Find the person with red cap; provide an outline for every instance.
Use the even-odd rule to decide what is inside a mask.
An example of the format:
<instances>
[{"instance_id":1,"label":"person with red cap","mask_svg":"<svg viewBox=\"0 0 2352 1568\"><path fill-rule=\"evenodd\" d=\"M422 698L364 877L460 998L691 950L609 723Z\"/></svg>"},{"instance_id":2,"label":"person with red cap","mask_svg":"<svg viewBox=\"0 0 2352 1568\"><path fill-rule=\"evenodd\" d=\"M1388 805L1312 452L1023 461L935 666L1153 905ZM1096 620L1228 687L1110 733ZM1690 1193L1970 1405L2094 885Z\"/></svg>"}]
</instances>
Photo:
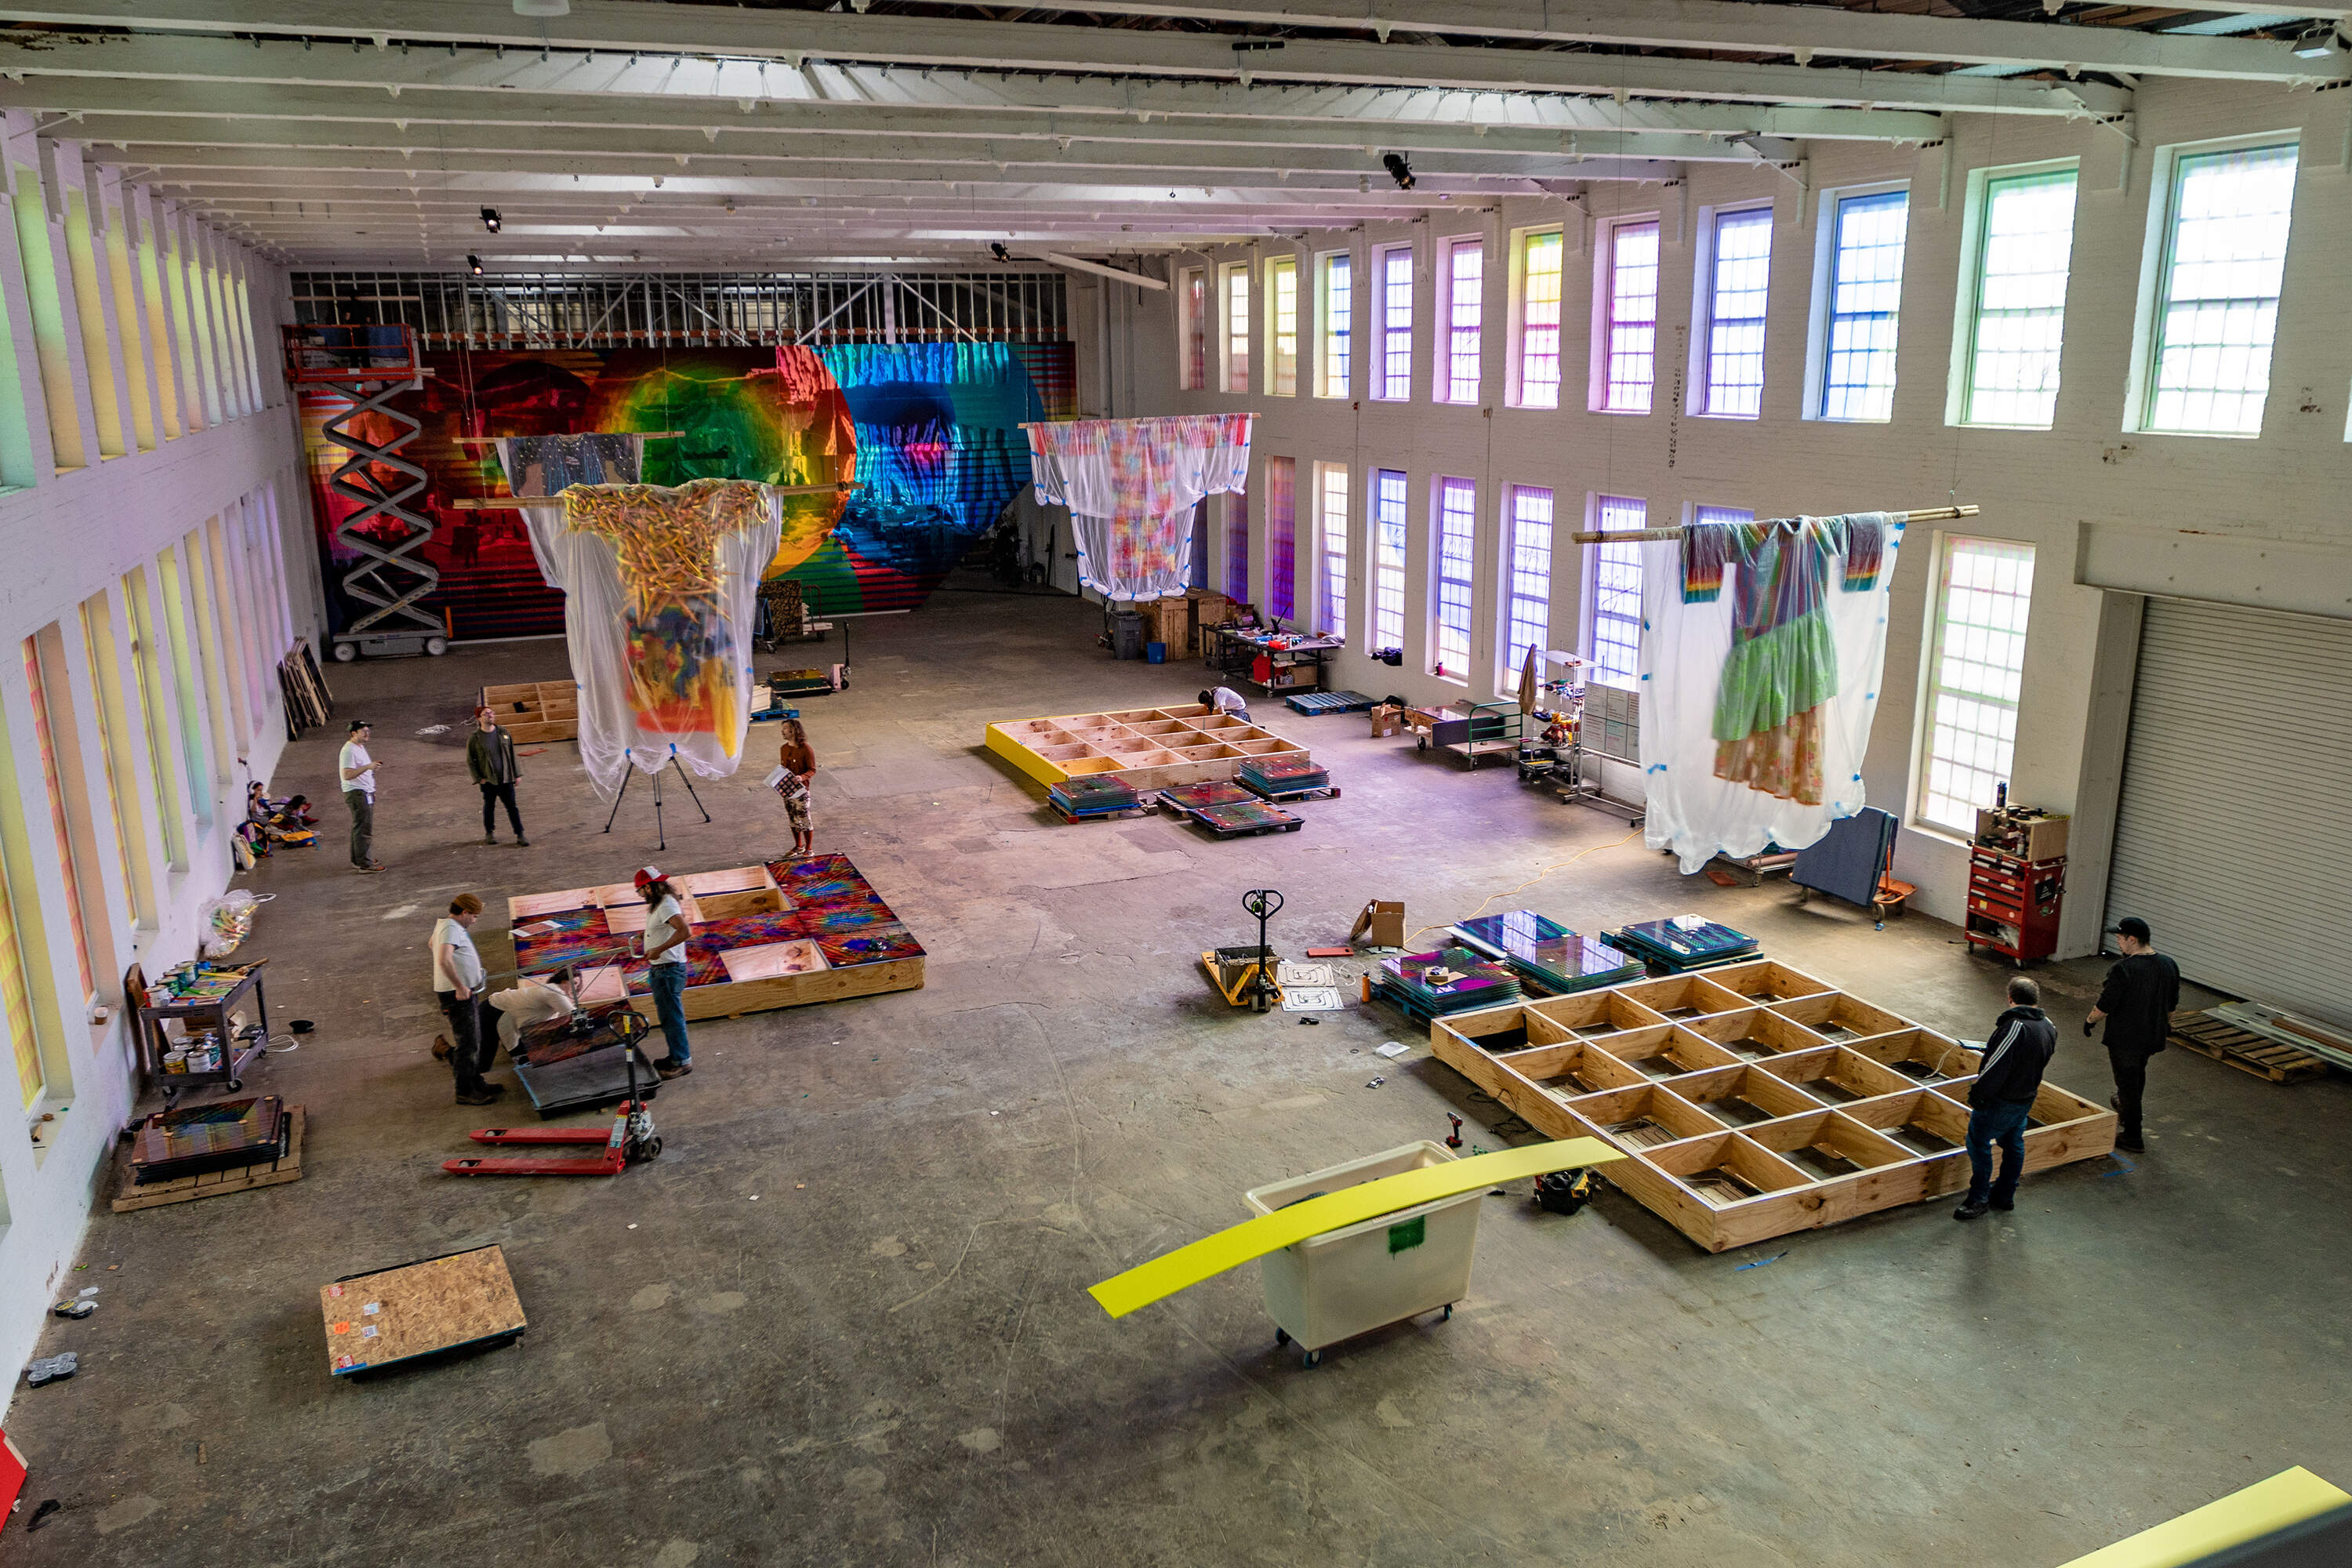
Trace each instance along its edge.
<instances>
[{"instance_id":1,"label":"person with red cap","mask_svg":"<svg viewBox=\"0 0 2352 1568\"><path fill-rule=\"evenodd\" d=\"M688 971L686 948L690 928L675 889L658 868L648 866L635 872L633 884L646 904L647 915L642 941L648 965L648 981L667 1048L667 1057L653 1065L665 1081L691 1073L690 1050L683 999Z\"/></svg>"},{"instance_id":2,"label":"person with red cap","mask_svg":"<svg viewBox=\"0 0 2352 1568\"><path fill-rule=\"evenodd\" d=\"M530 847L520 819L515 790L520 770L510 733L499 725L494 710L486 704L476 709L476 732L468 737L467 760L469 773L481 791L485 846L495 845L495 806L502 800L518 847Z\"/></svg>"}]
</instances>

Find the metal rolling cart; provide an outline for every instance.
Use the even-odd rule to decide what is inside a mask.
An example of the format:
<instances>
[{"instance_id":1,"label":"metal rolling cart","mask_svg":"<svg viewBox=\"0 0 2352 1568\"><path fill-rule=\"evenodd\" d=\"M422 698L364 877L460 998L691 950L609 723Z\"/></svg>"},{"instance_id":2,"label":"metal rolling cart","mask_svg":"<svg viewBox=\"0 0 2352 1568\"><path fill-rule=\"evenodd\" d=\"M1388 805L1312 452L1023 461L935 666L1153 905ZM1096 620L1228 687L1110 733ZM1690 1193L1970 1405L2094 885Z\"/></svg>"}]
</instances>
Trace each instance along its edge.
<instances>
[{"instance_id":1,"label":"metal rolling cart","mask_svg":"<svg viewBox=\"0 0 2352 1568\"><path fill-rule=\"evenodd\" d=\"M1647 814L1643 806L1607 796L1603 789L1605 770L1597 764L1589 781L1583 769L1587 757L1599 764L1612 760L1639 769L1639 699L1636 691L1595 681L1586 684L1576 742L1565 763L1566 781L1558 793L1564 803L1588 805L1626 816L1633 826L1642 826Z\"/></svg>"},{"instance_id":2,"label":"metal rolling cart","mask_svg":"<svg viewBox=\"0 0 2352 1568\"><path fill-rule=\"evenodd\" d=\"M242 1073L265 1051L268 1029L261 968L266 960L247 967L236 985L215 998L173 999L160 991L151 991L142 999L135 997L138 1042L142 1063L152 1079L162 1087L167 1110L185 1092L203 1086L222 1085L233 1092L242 1089ZM179 1019L194 1033L202 1033L201 1025L216 1032L222 1043L222 1067L215 1071L164 1073L162 1025L165 1019ZM256 1020L238 1027L230 1023L249 994Z\"/></svg>"}]
</instances>

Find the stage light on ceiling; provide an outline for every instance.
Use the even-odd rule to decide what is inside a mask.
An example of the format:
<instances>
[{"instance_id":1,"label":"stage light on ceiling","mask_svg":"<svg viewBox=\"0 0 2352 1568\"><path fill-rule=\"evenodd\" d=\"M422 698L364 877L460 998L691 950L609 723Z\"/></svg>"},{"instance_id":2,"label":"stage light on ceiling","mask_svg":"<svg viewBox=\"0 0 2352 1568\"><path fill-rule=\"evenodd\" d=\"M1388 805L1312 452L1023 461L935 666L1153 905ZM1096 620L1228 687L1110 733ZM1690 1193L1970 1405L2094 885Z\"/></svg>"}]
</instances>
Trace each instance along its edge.
<instances>
[{"instance_id":1,"label":"stage light on ceiling","mask_svg":"<svg viewBox=\"0 0 2352 1568\"><path fill-rule=\"evenodd\" d=\"M1400 189L1410 190L1414 187L1415 178L1404 154L1391 152L1382 157L1383 165Z\"/></svg>"},{"instance_id":2,"label":"stage light on ceiling","mask_svg":"<svg viewBox=\"0 0 2352 1568\"><path fill-rule=\"evenodd\" d=\"M482 262L478 255L469 253L467 258L471 273L476 276L483 276L484 269Z\"/></svg>"},{"instance_id":3,"label":"stage light on ceiling","mask_svg":"<svg viewBox=\"0 0 2352 1568\"><path fill-rule=\"evenodd\" d=\"M493 207L485 206L480 209L480 218L487 231L493 234L500 232L502 220L499 210Z\"/></svg>"},{"instance_id":4,"label":"stage light on ceiling","mask_svg":"<svg viewBox=\"0 0 2352 1568\"><path fill-rule=\"evenodd\" d=\"M1012 260L1012 257L1006 246L1000 242L992 242L989 248L992 257L999 262L1008 262Z\"/></svg>"}]
</instances>

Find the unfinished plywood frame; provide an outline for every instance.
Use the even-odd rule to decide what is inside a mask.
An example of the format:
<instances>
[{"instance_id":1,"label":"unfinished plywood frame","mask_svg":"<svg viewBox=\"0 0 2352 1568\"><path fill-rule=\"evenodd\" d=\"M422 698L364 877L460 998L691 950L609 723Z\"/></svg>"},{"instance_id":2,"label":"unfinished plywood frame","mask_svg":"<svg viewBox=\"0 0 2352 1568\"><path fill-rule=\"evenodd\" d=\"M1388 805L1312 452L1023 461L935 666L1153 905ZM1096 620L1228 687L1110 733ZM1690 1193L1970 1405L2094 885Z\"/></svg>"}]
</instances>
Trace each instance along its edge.
<instances>
[{"instance_id":1,"label":"unfinished plywood frame","mask_svg":"<svg viewBox=\"0 0 2352 1568\"><path fill-rule=\"evenodd\" d=\"M1431 1026L1435 1054L1548 1138L1599 1137L1629 1156L1608 1169L1607 1178L1712 1252L1960 1191L1968 1183L1966 1094L1979 1055L1960 1043L1773 961L1756 961L1723 969L1441 1017ZM2025 1139L2027 1173L2109 1152L2118 1121L2110 1110L2046 1082L2032 1108Z\"/></svg>"},{"instance_id":2,"label":"unfinished plywood frame","mask_svg":"<svg viewBox=\"0 0 2352 1568\"><path fill-rule=\"evenodd\" d=\"M578 739L578 703L576 681L566 680L559 682L524 683L482 687L479 705L489 707L518 744Z\"/></svg>"},{"instance_id":3,"label":"unfinished plywood frame","mask_svg":"<svg viewBox=\"0 0 2352 1568\"><path fill-rule=\"evenodd\" d=\"M1076 777L1114 775L1141 794L1182 784L1233 778L1243 763L1255 757L1285 756L1307 759L1307 749L1235 717L1194 704L1164 708L1002 721L987 725L985 745L1027 775L1048 786Z\"/></svg>"}]
</instances>

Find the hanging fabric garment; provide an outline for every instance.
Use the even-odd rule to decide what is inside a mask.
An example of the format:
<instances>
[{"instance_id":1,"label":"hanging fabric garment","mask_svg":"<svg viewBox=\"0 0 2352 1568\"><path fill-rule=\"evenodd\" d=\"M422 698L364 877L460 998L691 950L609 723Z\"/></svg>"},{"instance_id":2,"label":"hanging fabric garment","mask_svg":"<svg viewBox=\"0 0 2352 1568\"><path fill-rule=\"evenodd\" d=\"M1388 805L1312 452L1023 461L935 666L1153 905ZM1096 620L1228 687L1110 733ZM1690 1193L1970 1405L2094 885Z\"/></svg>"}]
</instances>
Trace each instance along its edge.
<instances>
[{"instance_id":1,"label":"hanging fabric garment","mask_svg":"<svg viewBox=\"0 0 2352 1568\"><path fill-rule=\"evenodd\" d=\"M1680 541L1643 544L1643 628L1640 658L1641 751L1647 800L1647 843L1675 851L1685 872L1695 872L1717 852L1742 858L1774 845L1804 848L1865 804L1862 774L1885 652L1886 600L1905 524L1895 513L1691 526Z\"/></svg>"},{"instance_id":2,"label":"hanging fabric garment","mask_svg":"<svg viewBox=\"0 0 2352 1568\"><path fill-rule=\"evenodd\" d=\"M1113 600L1151 599L1182 593L1189 580L1192 509L1207 494L1243 491L1247 478L1252 414L1125 420L1097 420L1034 426L1028 431L1033 476L1039 502L1068 507L1079 552L1080 581Z\"/></svg>"},{"instance_id":3,"label":"hanging fabric garment","mask_svg":"<svg viewBox=\"0 0 2352 1568\"><path fill-rule=\"evenodd\" d=\"M748 728L751 633L760 573L775 553L782 523L779 498L767 487L745 481L698 479L676 489L636 485L572 486L546 505L525 508L535 552L551 584L564 592L567 643L579 693L581 755L593 784L604 796L614 795L629 764L651 773L667 766L672 755L701 777L722 776L735 771Z\"/></svg>"}]
</instances>

